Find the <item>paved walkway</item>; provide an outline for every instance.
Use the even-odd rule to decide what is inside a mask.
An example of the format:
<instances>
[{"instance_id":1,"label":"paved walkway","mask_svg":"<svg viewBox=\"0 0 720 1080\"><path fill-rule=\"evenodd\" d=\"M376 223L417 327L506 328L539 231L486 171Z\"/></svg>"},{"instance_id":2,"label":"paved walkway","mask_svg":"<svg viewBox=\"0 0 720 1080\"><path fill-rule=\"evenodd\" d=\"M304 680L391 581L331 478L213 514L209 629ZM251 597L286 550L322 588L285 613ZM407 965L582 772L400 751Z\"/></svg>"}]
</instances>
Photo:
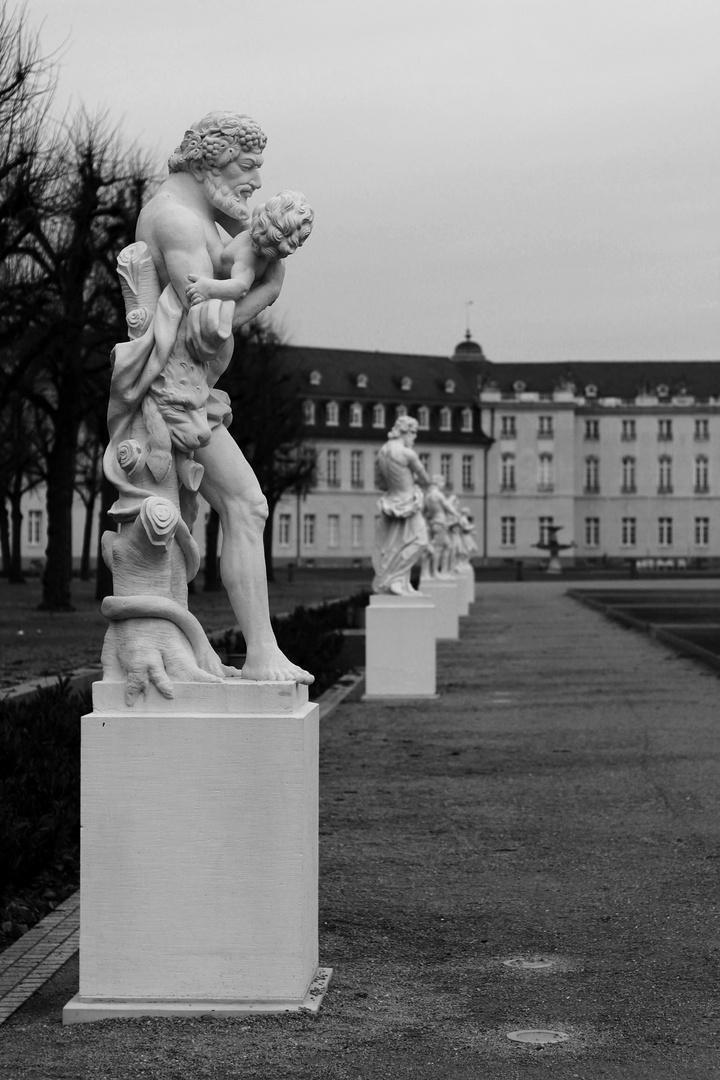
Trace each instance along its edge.
<instances>
[{"instance_id":1,"label":"paved walkway","mask_svg":"<svg viewBox=\"0 0 720 1080\"><path fill-rule=\"evenodd\" d=\"M718 675L633 631L623 629L566 596L567 582L549 581L484 585L458 642L440 643L438 671L440 701L411 707L346 700L323 727L321 758L321 960L337 972L318 1022L265 1021L252 1027L228 1024L104 1024L102 1033L58 1027L59 1010L74 991L75 968L70 964L5 1025L0 1058L16 1077L187 1077L346 1080L487 1077L492 1080L553 1076L554 1080L707 1080L720 1075L720 1012L716 991L720 972ZM509 1043L507 1031L522 1027L559 1028L570 1035L568 1042L540 1053ZM526 975L504 962L525 957L551 963ZM89 1051L104 1055L101 1073L86 1066ZM43 1071L46 1062L61 1055L64 1072ZM32 1032L35 1072L23 1039ZM176 1055L166 1073L161 1053Z\"/></svg>"}]
</instances>

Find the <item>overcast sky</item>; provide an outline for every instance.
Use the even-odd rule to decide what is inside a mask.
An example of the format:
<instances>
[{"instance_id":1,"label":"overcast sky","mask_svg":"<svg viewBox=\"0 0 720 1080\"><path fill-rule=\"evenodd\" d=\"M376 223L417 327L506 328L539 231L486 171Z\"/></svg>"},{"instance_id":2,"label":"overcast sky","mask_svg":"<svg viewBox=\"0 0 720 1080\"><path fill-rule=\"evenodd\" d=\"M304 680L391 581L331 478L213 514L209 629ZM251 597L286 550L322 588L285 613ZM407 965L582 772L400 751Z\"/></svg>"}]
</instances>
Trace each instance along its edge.
<instances>
[{"instance_id":1,"label":"overcast sky","mask_svg":"<svg viewBox=\"0 0 720 1080\"><path fill-rule=\"evenodd\" d=\"M28 14L47 51L64 43L57 108L69 99L92 110L104 106L123 132L165 160L189 125L211 109L227 108L252 114L268 135L263 193L290 187L304 192L316 211L315 230L303 249L288 261L286 283L275 309L288 339L295 344L448 355L463 335L467 311L474 336L493 360L625 359L707 359L720 357L720 137L720 5L717 0L264 0L28 0Z\"/></svg>"}]
</instances>

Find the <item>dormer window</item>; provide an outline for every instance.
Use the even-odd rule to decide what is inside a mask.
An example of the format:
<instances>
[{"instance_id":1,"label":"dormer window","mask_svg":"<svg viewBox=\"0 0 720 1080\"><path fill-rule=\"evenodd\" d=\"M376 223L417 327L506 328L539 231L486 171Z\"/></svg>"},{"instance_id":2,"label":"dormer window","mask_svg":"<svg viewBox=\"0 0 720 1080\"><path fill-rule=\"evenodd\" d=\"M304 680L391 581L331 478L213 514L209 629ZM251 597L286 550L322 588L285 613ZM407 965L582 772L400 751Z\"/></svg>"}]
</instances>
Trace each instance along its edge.
<instances>
[{"instance_id":1,"label":"dormer window","mask_svg":"<svg viewBox=\"0 0 720 1080\"><path fill-rule=\"evenodd\" d=\"M320 386L322 379L322 374L317 370L312 370L309 375L309 381L310 385L315 386Z\"/></svg>"},{"instance_id":2,"label":"dormer window","mask_svg":"<svg viewBox=\"0 0 720 1080\"><path fill-rule=\"evenodd\" d=\"M374 428L384 428L386 423L385 414L385 404L378 403L373 406L373 418L372 422Z\"/></svg>"},{"instance_id":3,"label":"dormer window","mask_svg":"<svg viewBox=\"0 0 720 1080\"><path fill-rule=\"evenodd\" d=\"M658 398L667 398L670 392L669 385L665 384L658 385L656 390Z\"/></svg>"},{"instance_id":4,"label":"dormer window","mask_svg":"<svg viewBox=\"0 0 720 1080\"><path fill-rule=\"evenodd\" d=\"M401 380L400 386L401 390L407 392L411 391L412 387L412 379L408 376L404 376Z\"/></svg>"},{"instance_id":5,"label":"dormer window","mask_svg":"<svg viewBox=\"0 0 720 1080\"><path fill-rule=\"evenodd\" d=\"M440 408L439 417L439 430L445 432L452 430L452 416L450 408L446 407Z\"/></svg>"},{"instance_id":6,"label":"dormer window","mask_svg":"<svg viewBox=\"0 0 720 1080\"><path fill-rule=\"evenodd\" d=\"M516 394L520 394L526 391L526 383L522 380L518 380L513 383L513 389Z\"/></svg>"},{"instance_id":7,"label":"dormer window","mask_svg":"<svg viewBox=\"0 0 720 1080\"><path fill-rule=\"evenodd\" d=\"M420 406L417 413L418 425L419 430L425 431L430 429L430 409L426 406Z\"/></svg>"},{"instance_id":8,"label":"dormer window","mask_svg":"<svg viewBox=\"0 0 720 1080\"><path fill-rule=\"evenodd\" d=\"M316 422L316 409L315 402L309 400L303 401L303 423L310 425L314 425Z\"/></svg>"},{"instance_id":9,"label":"dormer window","mask_svg":"<svg viewBox=\"0 0 720 1080\"><path fill-rule=\"evenodd\" d=\"M445 393L450 394L455 393L456 388L456 384L454 380L450 379L445 381L444 387Z\"/></svg>"},{"instance_id":10,"label":"dormer window","mask_svg":"<svg viewBox=\"0 0 720 1080\"><path fill-rule=\"evenodd\" d=\"M358 403L353 403L350 407L350 418L349 422L351 427L358 428L363 426L363 412L362 405Z\"/></svg>"},{"instance_id":11,"label":"dormer window","mask_svg":"<svg viewBox=\"0 0 720 1080\"><path fill-rule=\"evenodd\" d=\"M471 408L467 407L462 410L461 417L461 431L467 433L473 432L473 412Z\"/></svg>"},{"instance_id":12,"label":"dormer window","mask_svg":"<svg viewBox=\"0 0 720 1080\"><path fill-rule=\"evenodd\" d=\"M588 384L585 388L585 394L586 398L592 399L597 398L598 393L598 389L596 385L592 384Z\"/></svg>"},{"instance_id":13,"label":"dormer window","mask_svg":"<svg viewBox=\"0 0 720 1080\"><path fill-rule=\"evenodd\" d=\"M326 404L326 422L327 426L339 426L339 407L337 402L332 401Z\"/></svg>"},{"instance_id":14,"label":"dormer window","mask_svg":"<svg viewBox=\"0 0 720 1080\"><path fill-rule=\"evenodd\" d=\"M368 385L368 376L363 373L357 375L356 380L356 387L362 389L366 389Z\"/></svg>"}]
</instances>

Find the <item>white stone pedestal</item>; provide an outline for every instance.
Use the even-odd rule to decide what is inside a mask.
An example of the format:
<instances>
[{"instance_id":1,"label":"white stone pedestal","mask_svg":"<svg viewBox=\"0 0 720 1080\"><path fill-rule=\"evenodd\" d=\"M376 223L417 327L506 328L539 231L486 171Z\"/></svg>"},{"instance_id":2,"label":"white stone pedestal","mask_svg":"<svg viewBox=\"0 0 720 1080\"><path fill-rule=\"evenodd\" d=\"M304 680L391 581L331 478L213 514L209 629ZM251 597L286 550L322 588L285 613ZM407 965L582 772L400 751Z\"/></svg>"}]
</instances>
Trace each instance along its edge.
<instances>
[{"instance_id":1,"label":"white stone pedestal","mask_svg":"<svg viewBox=\"0 0 720 1080\"><path fill-rule=\"evenodd\" d=\"M93 713L82 718L82 745L80 991L63 1010L63 1023L139 1015L236 1014L318 1007L331 972L318 968L317 888L318 884L318 705L307 703L307 688L293 683L257 683L228 679L222 684L174 683L176 700L168 702L153 688L130 709L124 705L124 683L103 682L93 685Z\"/></svg>"},{"instance_id":2,"label":"white stone pedestal","mask_svg":"<svg viewBox=\"0 0 720 1080\"><path fill-rule=\"evenodd\" d=\"M464 599L466 607L464 614L468 614L470 606L475 602L475 596L476 586L474 569L471 563L467 562L460 564L457 572L460 593L464 595Z\"/></svg>"},{"instance_id":3,"label":"white stone pedestal","mask_svg":"<svg viewBox=\"0 0 720 1080\"><path fill-rule=\"evenodd\" d=\"M372 595L366 614L366 692L363 700L383 698L436 698L436 643L434 627L434 606L427 596L398 596L387 594Z\"/></svg>"},{"instance_id":4,"label":"white stone pedestal","mask_svg":"<svg viewBox=\"0 0 720 1080\"><path fill-rule=\"evenodd\" d=\"M457 640L459 636L458 591L457 578L422 578L420 584L420 591L432 601L435 607L435 636L439 639Z\"/></svg>"}]
</instances>

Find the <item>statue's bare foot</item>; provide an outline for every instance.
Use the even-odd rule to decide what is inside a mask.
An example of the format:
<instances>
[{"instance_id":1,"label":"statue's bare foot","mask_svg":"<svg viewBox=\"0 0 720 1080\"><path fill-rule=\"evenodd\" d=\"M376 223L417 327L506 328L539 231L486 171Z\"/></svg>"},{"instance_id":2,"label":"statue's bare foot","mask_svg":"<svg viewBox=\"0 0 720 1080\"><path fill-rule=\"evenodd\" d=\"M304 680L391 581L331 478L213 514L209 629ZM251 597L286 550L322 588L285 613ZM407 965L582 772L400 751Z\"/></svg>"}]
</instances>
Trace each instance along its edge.
<instances>
[{"instance_id":1,"label":"statue's bare foot","mask_svg":"<svg viewBox=\"0 0 720 1080\"><path fill-rule=\"evenodd\" d=\"M253 650L248 648L247 658L242 670L242 679L257 681L292 681L308 685L314 683L314 676L308 672L289 661L276 644Z\"/></svg>"}]
</instances>

